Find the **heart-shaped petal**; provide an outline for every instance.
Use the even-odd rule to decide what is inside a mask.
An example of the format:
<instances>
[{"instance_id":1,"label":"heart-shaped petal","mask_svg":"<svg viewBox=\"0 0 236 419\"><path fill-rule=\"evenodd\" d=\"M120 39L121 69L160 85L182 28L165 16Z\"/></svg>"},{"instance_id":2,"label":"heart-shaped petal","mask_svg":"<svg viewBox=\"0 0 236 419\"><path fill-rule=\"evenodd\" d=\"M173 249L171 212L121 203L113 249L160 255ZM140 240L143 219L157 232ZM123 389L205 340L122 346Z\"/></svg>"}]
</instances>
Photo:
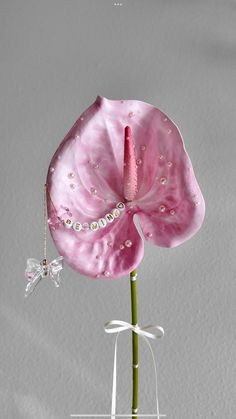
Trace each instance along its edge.
<instances>
[{"instance_id":1,"label":"heart-shaped petal","mask_svg":"<svg viewBox=\"0 0 236 419\"><path fill-rule=\"evenodd\" d=\"M177 127L165 114L150 104L135 100L111 100L98 96L93 104L81 115L67 135L52 158L47 177L48 193L48 208L51 234L60 253L73 268L88 276L110 278L125 275L138 265L143 255L143 243L132 220L133 214L138 213L142 229L146 238L155 244L168 247L176 246L191 237L199 228L203 220L205 208L203 198L192 169L191 162L184 148L182 139ZM135 183L135 197L121 217L103 229L75 231L70 228L73 222L79 222L78 226L96 221L112 210L120 200L124 202L124 127L129 127L134 145L137 168ZM131 247L123 244L132 242ZM112 243L109 249L105 243ZM68 223L64 223L68 214ZM56 226L52 220L56 220Z\"/></svg>"}]
</instances>

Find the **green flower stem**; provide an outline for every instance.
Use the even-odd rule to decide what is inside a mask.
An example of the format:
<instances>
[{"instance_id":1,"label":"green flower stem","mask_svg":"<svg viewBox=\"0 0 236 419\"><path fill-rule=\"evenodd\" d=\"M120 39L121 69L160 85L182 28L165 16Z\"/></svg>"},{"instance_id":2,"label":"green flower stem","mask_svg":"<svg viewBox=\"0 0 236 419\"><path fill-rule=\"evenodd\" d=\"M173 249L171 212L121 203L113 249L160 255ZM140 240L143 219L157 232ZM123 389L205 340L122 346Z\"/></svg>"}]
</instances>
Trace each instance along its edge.
<instances>
[{"instance_id":1,"label":"green flower stem","mask_svg":"<svg viewBox=\"0 0 236 419\"><path fill-rule=\"evenodd\" d=\"M132 410L132 414L134 414L138 412L138 334L134 332L132 332L132 361L133 381ZM131 300L131 307L132 321L132 325L137 325L138 323L137 308L137 304L136 281L136 274L137 276L136 270L135 270L130 273ZM134 416L132 417L136 418L138 417Z\"/></svg>"}]
</instances>

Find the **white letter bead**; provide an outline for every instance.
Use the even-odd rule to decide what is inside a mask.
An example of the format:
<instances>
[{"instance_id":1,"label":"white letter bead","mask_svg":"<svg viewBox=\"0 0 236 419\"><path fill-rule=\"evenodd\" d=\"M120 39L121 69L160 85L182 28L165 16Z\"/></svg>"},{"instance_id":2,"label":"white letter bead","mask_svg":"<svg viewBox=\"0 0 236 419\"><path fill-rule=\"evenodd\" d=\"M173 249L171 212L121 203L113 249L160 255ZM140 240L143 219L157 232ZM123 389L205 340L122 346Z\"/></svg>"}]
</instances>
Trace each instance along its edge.
<instances>
[{"instance_id":1,"label":"white letter bead","mask_svg":"<svg viewBox=\"0 0 236 419\"><path fill-rule=\"evenodd\" d=\"M73 225L73 229L76 231L80 231L82 228L82 224L78 222L74 222Z\"/></svg>"},{"instance_id":2,"label":"white letter bead","mask_svg":"<svg viewBox=\"0 0 236 419\"><path fill-rule=\"evenodd\" d=\"M99 226L100 228L104 228L107 224L107 222L105 218L100 218L98 221Z\"/></svg>"},{"instance_id":3,"label":"white letter bead","mask_svg":"<svg viewBox=\"0 0 236 419\"><path fill-rule=\"evenodd\" d=\"M120 202L118 204L117 202L116 208L117 208L121 211L123 211L125 207L124 203Z\"/></svg>"},{"instance_id":4,"label":"white letter bead","mask_svg":"<svg viewBox=\"0 0 236 419\"><path fill-rule=\"evenodd\" d=\"M72 221L70 219L66 219L65 221L64 219L64 224L67 229L68 227L68 229L72 227Z\"/></svg>"},{"instance_id":5,"label":"white letter bead","mask_svg":"<svg viewBox=\"0 0 236 419\"><path fill-rule=\"evenodd\" d=\"M94 221L90 223L90 229L93 231L95 231L99 229L99 225L97 221Z\"/></svg>"},{"instance_id":6,"label":"white letter bead","mask_svg":"<svg viewBox=\"0 0 236 419\"><path fill-rule=\"evenodd\" d=\"M105 216L105 220L106 219L108 223L110 223L114 221L114 218L112 214L111 213L107 213Z\"/></svg>"},{"instance_id":7,"label":"white letter bead","mask_svg":"<svg viewBox=\"0 0 236 419\"><path fill-rule=\"evenodd\" d=\"M118 218L120 215L120 210L118 208L114 208L113 210L112 208L112 214L114 218Z\"/></svg>"}]
</instances>

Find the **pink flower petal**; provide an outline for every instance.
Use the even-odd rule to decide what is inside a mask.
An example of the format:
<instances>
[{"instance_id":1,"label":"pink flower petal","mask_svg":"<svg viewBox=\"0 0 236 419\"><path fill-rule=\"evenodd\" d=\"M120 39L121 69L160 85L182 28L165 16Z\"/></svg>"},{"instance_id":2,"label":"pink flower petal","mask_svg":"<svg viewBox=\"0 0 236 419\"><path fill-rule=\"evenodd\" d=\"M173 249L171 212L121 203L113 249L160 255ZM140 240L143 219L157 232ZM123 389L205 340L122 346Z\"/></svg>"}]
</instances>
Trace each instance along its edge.
<instances>
[{"instance_id":1,"label":"pink flower petal","mask_svg":"<svg viewBox=\"0 0 236 419\"><path fill-rule=\"evenodd\" d=\"M154 244L165 247L174 247L181 244L193 236L200 228L203 222L205 214L205 202L195 176L190 159L184 147L183 141L179 131L175 124L168 119L168 128L171 132L171 136L168 130L157 138L159 153L156 157L152 158L152 165L155 160L156 168L156 174L151 187L149 191L139 199L138 206L140 210L138 214L142 230L145 238Z\"/></svg>"},{"instance_id":2,"label":"pink flower petal","mask_svg":"<svg viewBox=\"0 0 236 419\"><path fill-rule=\"evenodd\" d=\"M137 212L146 239L157 245L169 247L176 246L189 238L199 229L204 217L205 206L203 198L192 169L191 162L184 148L181 136L177 128L167 116L150 104L135 100L111 100L98 96L95 101L76 122L63 141L54 155L50 164L47 177L48 193L48 215L51 220L66 216L81 223L89 223L102 217L124 199L123 169L124 159L124 129L126 125L131 128L137 167L137 194L131 203L129 212L124 213L107 227L94 232L89 230L78 232L67 228L61 223L54 228L50 225L51 234L60 253L70 265L81 273L92 277L113 278L127 274L138 265L143 256L143 243L132 220L132 215Z\"/></svg>"},{"instance_id":3,"label":"pink flower petal","mask_svg":"<svg viewBox=\"0 0 236 419\"><path fill-rule=\"evenodd\" d=\"M77 271L92 278L111 279L123 276L129 273L138 266L143 257L143 242L133 222L132 217L127 213L122 213L119 218L115 219L110 225L96 231L81 231L77 232L72 229L67 229L62 225L57 229L51 231L54 242L60 254L71 267Z\"/></svg>"}]
</instances>

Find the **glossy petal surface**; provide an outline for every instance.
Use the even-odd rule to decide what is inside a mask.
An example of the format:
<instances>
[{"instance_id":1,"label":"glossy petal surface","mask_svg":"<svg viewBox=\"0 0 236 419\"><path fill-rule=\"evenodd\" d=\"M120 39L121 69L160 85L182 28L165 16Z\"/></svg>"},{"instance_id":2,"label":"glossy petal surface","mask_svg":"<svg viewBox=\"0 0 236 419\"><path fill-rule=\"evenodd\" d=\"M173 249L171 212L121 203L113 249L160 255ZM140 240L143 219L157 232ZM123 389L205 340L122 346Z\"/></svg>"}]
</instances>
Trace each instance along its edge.
<instances>
[{"instance_id":1,"label":"glossy petal surface","mask_svg":"<svg viewBox=\"0 0 236 419\"><path fill-rule=\"evenodd\" d=\"M47 176L49 225L53 239L60 253L68 264L81 273L94 278L114 278L127 274L139 264L143 256L143 242L138 233L132 219L133 214L137 213L146 239L159 246L171 247L179 245L196 233L203 221L205 209L204 201L193 172L191 162L184 148L182 138L176 125L162 112L150 104L135 100L111 100L98 96L94 103L81 115L60 145L52 159ZM137 193L135 198L115 220L104 228L93 231L89 230L75 231L71 228L67 229L60 220L70 219L82 223L91 223L111 212L119 201L124 202L123 184L124 164L124 126L130 126L134 145L137 167ZM126 246L124 242L131 243L131 246Z\"/></svg>"}]
</instances>

